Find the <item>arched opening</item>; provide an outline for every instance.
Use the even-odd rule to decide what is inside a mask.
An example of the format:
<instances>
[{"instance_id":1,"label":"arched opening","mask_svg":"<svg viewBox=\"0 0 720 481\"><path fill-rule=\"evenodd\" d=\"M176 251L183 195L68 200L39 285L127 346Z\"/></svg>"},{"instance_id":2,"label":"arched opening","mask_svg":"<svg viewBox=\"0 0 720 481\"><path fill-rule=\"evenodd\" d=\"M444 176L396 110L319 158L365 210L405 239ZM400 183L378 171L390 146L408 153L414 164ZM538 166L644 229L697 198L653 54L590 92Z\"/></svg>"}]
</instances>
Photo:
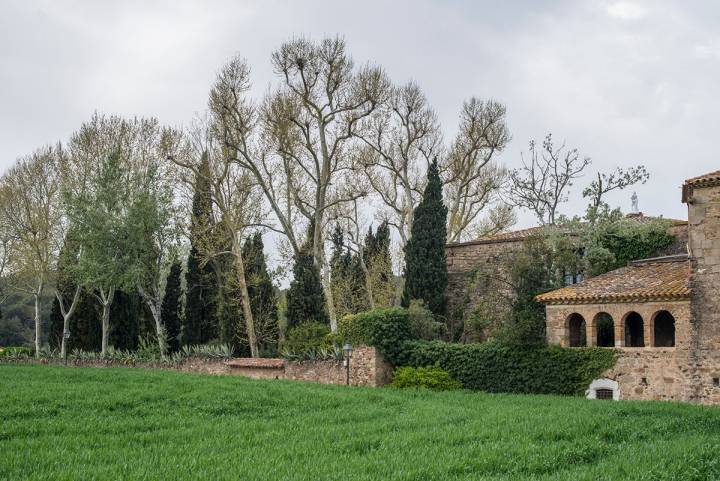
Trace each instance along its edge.
<instances>
[{"instance_id":1,"label":"arched opening","mask_svg":"<svg viewBox=\"0 0 720 481\"><path fill-rule=\"evenodd\" d=\"M654 346L659 347L675 347L675 318L670 312L663 310L655 314L654 319Z\"/></svg>"},{"instance_id":2,"label":"arched opening","mask_svg":"<svg viewBox=\"0 0 720 481\"><path fill-rule=\"evenodd\" d=\"M568 318L568 329L569 347L583 347L587 345L586 328L586 322L582 315L574 313Z\"/></svg>"},{"instance_id":3,"label":"arched opening","mask_svg":"<svg viewBox=\"0 0 720 481\"><path fill-rule=\"evenodd\" d=\"M614 320L608 313L602 312L597 314L595 318L596 340L596 345L599 347L615 347L615 337Z\"/></svg>"},{"instance_id":4,"label":"arched opening","mask_svg":"<svg viewBox=\"0 0 720 481\"><path fill-rule=\"evenodd\" d=\"M643 318L636 312L631 312L625 316L625 346L630 347L644 347L644 325Z\"/></svg>"}]
</instances>

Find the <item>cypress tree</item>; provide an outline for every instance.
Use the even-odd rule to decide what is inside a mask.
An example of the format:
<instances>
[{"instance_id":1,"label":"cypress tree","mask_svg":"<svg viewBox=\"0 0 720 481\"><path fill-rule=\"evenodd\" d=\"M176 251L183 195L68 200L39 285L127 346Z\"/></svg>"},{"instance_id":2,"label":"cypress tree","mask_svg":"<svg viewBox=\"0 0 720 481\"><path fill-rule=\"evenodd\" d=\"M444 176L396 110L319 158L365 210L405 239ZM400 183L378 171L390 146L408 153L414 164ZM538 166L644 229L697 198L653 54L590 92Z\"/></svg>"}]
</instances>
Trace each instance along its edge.
<instances>
[{"instance_id":1,"label":"cypress tree","mask_svg":"<svg viewBox=\"0 0 720 481\"><path fill-rule=\"evenodd\" d=\"M373 295L376 307L386 307L392 305L395 291L392 268L392 260L390 252L390 230L388 222L384 221L377 227L374 236L371 229L366 238L365 244L366 260L369 274L371 278L371 283Z\"/></svg>"},{"instance_id":2,"label":"cypress tree","mask_svg":"<svg viewBox=\"0 0 720 481\"><path fill-rule=\"evenodd\" d=\"M408 307L412 299L422 299L426 305L436 316L444 317L446 312L446 291L448 280L445 249L447 234L446 226L447 210L443 203L441 182L436 161L433 161L428 170L428 181L423 195L423 199L413 212L413 222L411 236L405 248L405 283L402 301L403 307Z\"/></svg>"},{"instance_id":3,"label":"cypress tree","mask_svg":"<svg viewBox=\"0 0 720 481\"><path fill-rule=\"evenodd\" d=\"M293 280L290 285L287 296L287 315L288 329L307 321L314 321L330 325L319 271L314 261L314 257L309 248L305 247L295 257L295 262L293 268Z\"/></svg>"},{"instance_id":4,"label":"cypress tree","mask_svg":"<svg viewBox=\"0 0 720 481\"><path fill-rule=\"evenodd\" d=\"M186 293L185 312L182 329L182 340L185 345L206 343L218 336L217 302L218 292L218 280L211 264L202 262L200 246L209 242L214 230L214 224L212 216L212 206L211 187L209 183L209 166L207 154L203 154L199 174L195 180L195 189L193 199L190 233L191 248L187 264L186 281Z\"/></svg>"},{"instance_id":5,"label":"cypress tree","mask_svg":"<svg viewBox=\"0 0 720 481\"><path fill-rule=\"evenodd\" d=\"M264 253L264 246L261 234L257 232L244 243L242 252L245 268L245 273L252 312L254 317L256 333L261 351L272 353L277 350L278 336L278 311L277 306L278 302L276 292L267 269L267 265Z\"/></svg>"},{"instance_id":6,"label":"cypress tree","mask_svg":"<svg viewBox=\"0 0 720 481\"><path fill-rule=\"evenodd\" d=\"M147 319L145 311L145 304L138 293L132 292L116 291L114 300L111 306L111 318L113 321L109 338L109 344L115 348L121 350L129 350L133 351L137 349L143 325Z\"/></svg>"},{"instance_id":7,"label":"cypress tree","mask_svg":"<svg viewBox=\"0 0 720 481\"><path fill-rule=\"evenodd\" d=\"M182 295L181 286L181 279L182 267L179 261L174 261L167 278L165 292L162 304L162 318L166 331L168 345L170 352L177 352L180 348L180 330L181 326L180 311L180 296Z\"/></svg>"}]
</instances>

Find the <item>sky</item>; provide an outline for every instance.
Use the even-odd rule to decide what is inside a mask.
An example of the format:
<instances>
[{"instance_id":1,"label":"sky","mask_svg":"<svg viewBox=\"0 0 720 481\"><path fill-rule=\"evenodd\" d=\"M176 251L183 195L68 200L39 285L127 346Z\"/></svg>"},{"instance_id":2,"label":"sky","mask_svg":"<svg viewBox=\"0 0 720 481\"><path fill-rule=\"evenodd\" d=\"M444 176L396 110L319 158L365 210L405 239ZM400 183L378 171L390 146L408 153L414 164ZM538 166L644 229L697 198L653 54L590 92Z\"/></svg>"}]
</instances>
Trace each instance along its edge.
<instances>
[{"instance_id":1,"label":"sky","mask_svg":"<svg viewBox=\"0 0 720 481\"><path fill-rule=\"evenodd\" d=\"M285 41L301 35L317 40L326 36L343 35L356 62L380 64L396 84L415 80L436 110L448 139L455 133L461 102L472 96L495 99L507 105L507 120L513 139L498 159L510 168L517 167L530 139L541 140L547 132L594 160L584 179L578 179L563 213L576 214L585 210L580 191L596 172L642 164L650 171L650 182L635 188L643 213L685 219L687 210L679 199L682 180L720 168L716 143L720 128L720 2L700 0L672 1L617 1L595 0L551 1L299 1L116 1L0 0L0 171L7 169L17 158L45 144L64 140L96 111L127 116L155 116L164 124L183 127L206 108L208 91L218 70L232 55L241 54L252 65L253 90L258 99L274 81L269 55ZM610 196L611 205L630 211L632 190ZM533 224L532 215L521 213L518 228Z\"/></svg>"}]
</instances>

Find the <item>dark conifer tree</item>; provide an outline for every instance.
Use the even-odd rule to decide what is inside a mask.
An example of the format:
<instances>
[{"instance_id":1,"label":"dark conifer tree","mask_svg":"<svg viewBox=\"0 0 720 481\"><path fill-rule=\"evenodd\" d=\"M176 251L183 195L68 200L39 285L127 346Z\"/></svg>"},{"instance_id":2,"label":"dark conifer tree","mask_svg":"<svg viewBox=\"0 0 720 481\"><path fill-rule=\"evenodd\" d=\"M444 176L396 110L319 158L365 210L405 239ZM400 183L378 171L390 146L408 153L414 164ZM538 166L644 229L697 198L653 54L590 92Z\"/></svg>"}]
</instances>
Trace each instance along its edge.
<instances>
[{"instance_id":1,"label":"dark conifer tree","mask_svg":"<svg viewBox=\"0 0 720 481\"><path fill-rule=\"evenodd\" d=\"M203 262L200 251L200 245L207 244L213 234L214 226L212 214L212 205L211 188L209 182L209 165L206 153L201 160L200 172L195 181L195 189L193 199L190 235L191 248L187 264L185 314L183 318L182 341L184 345L202 344L218 337L217 301L218 293L218 277L210 262Z\"/></svg>"},{"instance_id":2,"label":"dark conifer tree","mask_svg":"<svg viewBox=\"0 0 720 481\"><path fill-rule=\"evenodd\" d=\"M246 240L242 252L245 268L245 274L250 302L255 324L256 334L261 351L271 353L277 351L278 335L278 322L277 295L269 274L264 253L264 246L261 234L258 232Z\"/></svg>"},{"instance_id":3,"label":"dark conifer tree","mask_svg":"<svg viewBox=\"0 0 720 481\"><path fill-rule=\"evenodd\" d=\"M180 306L182 292L181 287L181 279L182 267L179 261L174 261L167 278L165 292L162 304L161 317L166 331L168 346L170 352L176 352L180 349L181 305Z\"/></svg>"},{"instance_id":4,"label":"dark conifer tree","mask_svg":"<svg viewBox=\"0 0 720 481\"><path fill-rule=\"evenodd\" d=\"M319 269L316 265L310 249L305 245L300 253L296 254L293 270L293 278L287 296L287 315L288 329L307 321L314 321L330 325L327 311Z\"/></svg>"},{"instance_id":5,"label":"dark conifer tree","mask_svg":"<svg viewBox=\"0 0 720 481\"><path fill-rule=\"evenodd\" d=\"M111 306L111 318L113 321L109 339L109 344L117 349L124 350L136 350L138 346L139 337L147 330L145 325L148 317L145 311L145 304L138 293L134 292L130 292L116 291L114 300Z\"/></svg>"},{"instance_id":6,"label":"dark conifer tree","mask_svg":"<svg viewBox=\"0 0 720 481\"><path fill-rule=\"evenodd\" d=\"M436 161L433 161L428 170L428 182L424 192L422 200L413 213L413 222L410 239L405 247L405 284L402 299L402 305L407 308L412 299L422 299L426 305L436 316L444 317L446 312L446 290L448 281L445 248L447 233L446 227L447 209L443 204L442 191L442 185Z\"/></svg>"}]
</instances>

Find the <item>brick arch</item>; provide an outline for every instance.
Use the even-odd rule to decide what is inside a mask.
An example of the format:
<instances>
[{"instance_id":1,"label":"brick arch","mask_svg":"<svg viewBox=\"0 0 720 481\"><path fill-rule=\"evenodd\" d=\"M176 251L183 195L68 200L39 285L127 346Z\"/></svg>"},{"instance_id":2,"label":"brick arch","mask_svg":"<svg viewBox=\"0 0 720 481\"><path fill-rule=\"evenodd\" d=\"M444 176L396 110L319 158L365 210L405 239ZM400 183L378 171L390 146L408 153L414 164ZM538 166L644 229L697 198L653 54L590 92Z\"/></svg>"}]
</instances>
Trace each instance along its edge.
<instances>
[{"instance_id":1,"label":"brick arch","mask_svg":"<svg viewBox=\"0 0 720 481\"><path fill-rule=\"evenodd\" d=\"M595 341L595 345L599 347L615 347L615 322L613 317L610 313L603 311L594 314L592 326L592 334Z\"/></svg>"},{"instance_id":2,"label":"brick arch","mask_svg":"<svg viewBox=\"0 0 720 481\"><path fill-rule=\"evenodd\" d=\"M676 319L672 312L668 310L658 310L651 316L650 329L652 346L657 347L674 347L676 342L675 338L676 332Z\"/></svg>"},{"instance_id":3,"label":"brick arch","mask_svg":"<svg viewBox=\"0 0 720 481\"><path fill-rule=\"evenodd\" d=\"M645 347L645 323L641 314L633 310L623 315L622 319L623 345L626 347Z\"/></svg>"},{"instance_id":4,"label":"brick arch","mask_svg":"<svg viewBox=\"0 0 720 481\"><path fill-rule=\"evenodd\" d=\"M583 347L587 346L587 324L585 319L581 314L574 312L567 317L565 322L566 336L569 347Z\"/></svg>"}]
</instances>

